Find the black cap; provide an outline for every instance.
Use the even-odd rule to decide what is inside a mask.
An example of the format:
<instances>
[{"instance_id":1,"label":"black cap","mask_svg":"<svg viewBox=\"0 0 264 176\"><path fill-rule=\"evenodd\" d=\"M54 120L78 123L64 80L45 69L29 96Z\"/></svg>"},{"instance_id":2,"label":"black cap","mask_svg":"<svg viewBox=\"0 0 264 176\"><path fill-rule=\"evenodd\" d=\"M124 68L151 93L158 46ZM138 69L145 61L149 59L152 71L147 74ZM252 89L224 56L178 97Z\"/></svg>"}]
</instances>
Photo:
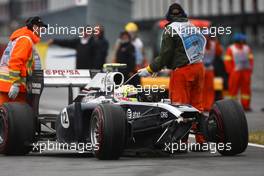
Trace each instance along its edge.
<instances>
[{"instance_id":1,"label":"black cap","mask_svg":"<svg viewBox=\"0 0 264 176\"><path fill-rule=\"evenodd\" d=\"M36 25L40 27L44 27L47 28L48 27L47 24L44 23L40 17L36 16L34 17L29 17L26 21L26 26L30 27L34 25Z\"/></svg>"},{"instance_id":2,"label":"black cap","mask_svg":"<svg viewBox=\"0 0 264 176\"><path fill-rule=\"evenodd\" d=\"M169 21L171 21L174 19L172 18L178 17L182 17L187 18L187 16L185 12L181 6L181 5L177 3L172 3L174 4L171 4L166 15L166 19Z\"/></svg>"}]
</instances>

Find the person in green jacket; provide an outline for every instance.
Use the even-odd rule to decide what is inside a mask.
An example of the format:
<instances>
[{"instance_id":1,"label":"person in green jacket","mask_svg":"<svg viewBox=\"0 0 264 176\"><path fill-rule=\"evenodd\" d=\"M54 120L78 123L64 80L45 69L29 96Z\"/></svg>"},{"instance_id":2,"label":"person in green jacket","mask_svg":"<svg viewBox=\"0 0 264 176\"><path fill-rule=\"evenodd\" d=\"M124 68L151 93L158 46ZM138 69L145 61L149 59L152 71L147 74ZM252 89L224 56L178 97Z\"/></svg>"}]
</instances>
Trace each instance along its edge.
<instances>
[{"instance_id":1,"label":"person in green jacket","mask_svg":"<svg viewBox=\"0 0 264 176\"><path fill-rule=\"evenodd\" d=\"M201 34L199 30L189 22L187 16L182 7L179 4L175 3L170 6L168 11L166 15L166 19L170 22L166 26L162 36L161 50L159 56L155 58L151 64L145 68L139 70L138 72L139 76L144 76L142 77L150 76L154 73L159 71L165 67L172 70L170 77L169 95L172 103L177 104L189 104L203 112L202 94L204 79L205 70L203 65L202 60L204 56L206 41L205 37ZM200 135L196 135L196 140L199 144L205 142L204 137Z\"/></svg>"}]
</instances>

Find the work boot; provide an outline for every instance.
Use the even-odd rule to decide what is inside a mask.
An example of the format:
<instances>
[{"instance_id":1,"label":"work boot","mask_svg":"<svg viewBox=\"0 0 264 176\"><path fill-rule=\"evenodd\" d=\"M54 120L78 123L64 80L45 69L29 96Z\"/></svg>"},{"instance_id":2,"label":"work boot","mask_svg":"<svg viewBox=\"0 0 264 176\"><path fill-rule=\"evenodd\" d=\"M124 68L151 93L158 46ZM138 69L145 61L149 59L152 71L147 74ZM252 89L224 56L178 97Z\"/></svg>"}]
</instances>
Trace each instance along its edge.
<instances>
[{"instance_id":1,"label":"work boot","mask_svg":"<svg viewBox=\"0 0 264 176\"><path fill-rule=\"evenodd\" d=\"M203 134L196 134L195 136L196 142L195 147L190 146L190 150L194 152L206 152L210 150L207 146L208 146L207 143L207 142Z\"/></svg>"},{"instance_id":2,"label":"work boot","mask_svg":"<svg viewBox=\"0 0 264 176\"><path fill-rule=\"evenodd\" d=\"M251 112L254 111L250 108L244 108L244 111L247 112Z\"/></svg>"}]
</instances>

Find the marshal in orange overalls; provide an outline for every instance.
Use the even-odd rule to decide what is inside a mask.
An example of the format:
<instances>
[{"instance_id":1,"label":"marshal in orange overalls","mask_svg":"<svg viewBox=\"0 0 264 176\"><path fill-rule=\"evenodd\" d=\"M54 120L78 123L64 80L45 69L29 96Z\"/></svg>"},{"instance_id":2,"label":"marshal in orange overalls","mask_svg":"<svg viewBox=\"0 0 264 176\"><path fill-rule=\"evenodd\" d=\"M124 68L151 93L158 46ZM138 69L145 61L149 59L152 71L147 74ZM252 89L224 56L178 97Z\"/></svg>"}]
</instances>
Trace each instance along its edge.
<instances>
[{"instance_id":1,"label":"marshal in orange overalls","mask_svg":"<svg viewBox=\"0 0 264 176\"><path fill-rule=\"evenodd\" d=\"M240 90L241 103L244 109L246 110L250 110L251 90L251 77L253 68L254 60L254 59L251 48L247 45L243 43L235 43L228 47L225 57L224 61L227 73L229 74L229 78L228 82L229 86L228 91L229 89L229 94L230 98L237 98L238 93Z\"/></svg>"},{"instance_id":2,"label":"marshal in orange overalls","mask_svg":"<svg viewBox=\"0 0 264 176\"><path fill-rule=\"evenodd\" d=\"M36 44L41 39L30 30L26 27L22 27L14 32L10 37L10 41L7 46L5 50L1 59L0 66L0 105L6 102L10 102L14 101L19 102L26 102L26 79L27 75L31 73L33 69L39 69L41 68L39 56L37 54L34 48L34 44ZM14 99L9 99L8 94L10 88L14 83L19 84L19 92L18 96Z\"/></svg>"},{"instance_id":3,"label":"marshal in orange overalls","mask_svg":"<svg viewBox=\"0 0 264 176\"><path fill-rule=\"evenodd\" d=\"M214 80L214 68L213 63L215 58L221 56L222 54L222 48L219 42L215 40L209 38L208 40L207 38L207 45L206 43L205 53L203 61L205 68L205 76L203 90L203 103L204 111L210 111L215 99Z\"/></svg>"}]
</instances>

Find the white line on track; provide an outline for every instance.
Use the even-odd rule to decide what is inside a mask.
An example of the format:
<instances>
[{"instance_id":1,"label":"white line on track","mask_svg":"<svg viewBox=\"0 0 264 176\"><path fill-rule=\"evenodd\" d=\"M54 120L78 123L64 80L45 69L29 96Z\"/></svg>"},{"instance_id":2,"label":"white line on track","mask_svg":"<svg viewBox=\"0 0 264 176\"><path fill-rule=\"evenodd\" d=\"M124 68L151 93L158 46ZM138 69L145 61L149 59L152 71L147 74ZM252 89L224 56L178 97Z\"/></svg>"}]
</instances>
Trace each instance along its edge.
<instances>
[{"instance_id":1,"label":"white line on track","mask_svg":"<svg viewBox=\"0 0 264 176\"><path fill-rule=\"evenodd\" d=\"M264 145L257 144L253 143L248 143L248 145L254 147L263 148L264 150Z\"/></svg>"}]
</instances>

